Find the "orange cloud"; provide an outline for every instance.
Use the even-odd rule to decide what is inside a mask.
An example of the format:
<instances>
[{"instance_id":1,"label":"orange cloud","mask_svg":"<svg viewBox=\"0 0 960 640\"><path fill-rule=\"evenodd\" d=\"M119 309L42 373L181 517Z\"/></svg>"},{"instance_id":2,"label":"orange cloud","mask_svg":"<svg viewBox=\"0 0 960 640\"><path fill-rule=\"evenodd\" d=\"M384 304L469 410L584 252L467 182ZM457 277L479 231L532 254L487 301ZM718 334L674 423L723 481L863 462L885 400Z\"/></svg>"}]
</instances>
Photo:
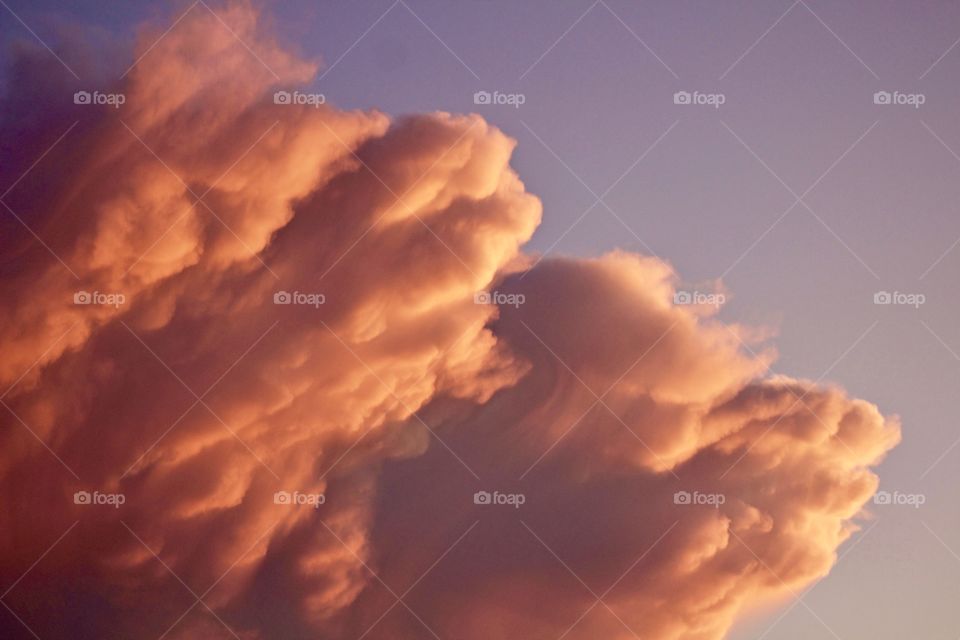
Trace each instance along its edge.
<instances>
[{"instance_id":1,"label":"orange cloud","mask_svg":"<svg viewBox=\"0 0 960 640\"><path fill-rule=\"evenodd\" d=\"M3 174L14 185L5 201L43 242L19 223L3 241L0 385L3 403L0 485L8 517L0 541L0 569L11 614L0 623L6 637L33 629L41 637L297 638L302 637L520 637L717 639L745 607L787 594L826 574L877 482L870 470L899 439L898 423L834 387L764 375L774 354L746 355L740 346L750 333L673 302L675 275L662 261L617 252L595 260L551 259L535 264L520 251L540 220L540 205L508 165L515 142L477 117L437 113L392 120L380 113L274 103L274 90L307 82L316 67L283 51L260 27L255 10L236 4L217 13L195 10L154 47L145 33L134 69L114 88L127 98L122 108L48 113L41 127L10 116L2 128L25 142ZM20 183L15 180L77 119L81 120ZM489 305L476 295L488 289L497 293ZM69 96L75 87L44 89Z\"/></svg>"}]
</instances>

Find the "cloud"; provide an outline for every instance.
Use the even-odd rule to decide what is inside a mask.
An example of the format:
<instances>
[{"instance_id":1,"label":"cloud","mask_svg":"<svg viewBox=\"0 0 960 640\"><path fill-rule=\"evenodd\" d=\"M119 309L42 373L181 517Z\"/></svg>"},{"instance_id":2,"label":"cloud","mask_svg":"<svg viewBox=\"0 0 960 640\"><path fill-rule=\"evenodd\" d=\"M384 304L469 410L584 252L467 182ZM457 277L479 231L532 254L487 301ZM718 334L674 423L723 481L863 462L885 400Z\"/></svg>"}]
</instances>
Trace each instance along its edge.
<instances>
[{"instance_id":1,"label":"cloud","mask_svg":"<svg viewBox=\"0 0 960 640\"><path fill-rule=\"evenodd\" d=\"M2 243L0 388L4 391L0 486L8 517L0 541L0 570L11 615L0 618L5 637L29 632L45 638L128 636L279 638L340 637L650 637L687 640L720 638L741 610L798 590L828 572L877 481L870 469L900 438L897 422L833 386L765 375L775 353L747 351L751 330L723 323L694 306L673 305L676 274L661 260L616 252L597 259L534 259L520 251L540 221L540 206L508 164L515 142L475 115L425 114L392 120L381 113L274 103L273 91L307 84L317 67L283 51L246 5L191 13L153 47L160 26L141 34L138 63L121 82L101 90L125 95L121 109L70 104L27 114L25 105L66 103L78 85L15 86L1 131L17 141L2 172L10 213ZM47 64L25 51L15 69ZM489 290L498 304L477 304L476 293ZM475 504L474 493L486 491L495 504ZM75 504L77 491L89 491L92 504Z\"/></svg>"}]
</instances>

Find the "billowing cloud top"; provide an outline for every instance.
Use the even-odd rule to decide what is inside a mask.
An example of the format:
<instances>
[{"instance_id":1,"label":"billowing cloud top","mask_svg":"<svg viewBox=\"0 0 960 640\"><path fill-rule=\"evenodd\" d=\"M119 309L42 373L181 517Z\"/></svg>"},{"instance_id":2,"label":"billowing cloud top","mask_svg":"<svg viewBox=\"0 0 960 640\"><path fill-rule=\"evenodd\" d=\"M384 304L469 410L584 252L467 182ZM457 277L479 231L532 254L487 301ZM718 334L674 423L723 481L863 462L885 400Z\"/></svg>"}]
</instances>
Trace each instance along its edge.
<instances>
[{"instance_id":1,"label":"billowing cloud top","mask_svg":"<svg viewBox=\"0 0 960 640\"><path fill-rule=\"evenodd\" d=\"M70 103L75 87L25 82L47 62L26 52L17 59L4 122L6 213L2 251L0 488L5 518L0 539L4 637L331 638L642 638L704 640L721 638L740 611L795 592L827 573L877 482L870 469L899 439L898 423L837 388L764 375L774 354L743 349L751 331L721 323L697 305L674 305L676 274L660 260L617 252L597 259L533 259L520 252L540 220L540 206L508 165L514 142L478 117L437 113L392 120L377 112L347 112L283 98L311 79L316 67L284 52L259 26L256 11L237 4L227 9L193 11L151 49L163 29L143 34L136 67L103 94L123 94L122 107ZM27 106L53 98L67 105L38 114Z\"/></svg>"}]
</instances>

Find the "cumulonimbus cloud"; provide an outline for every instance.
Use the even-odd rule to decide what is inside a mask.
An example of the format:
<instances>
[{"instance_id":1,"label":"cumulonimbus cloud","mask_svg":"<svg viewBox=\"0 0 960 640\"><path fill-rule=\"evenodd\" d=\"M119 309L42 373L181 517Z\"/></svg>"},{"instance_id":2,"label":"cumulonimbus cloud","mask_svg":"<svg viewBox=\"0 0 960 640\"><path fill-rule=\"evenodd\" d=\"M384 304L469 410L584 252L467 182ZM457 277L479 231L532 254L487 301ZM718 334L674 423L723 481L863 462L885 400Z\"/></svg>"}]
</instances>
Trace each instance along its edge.
<instances>
[{"instance_id":1,"label":"cumulonimbus cloud","mask_svg":"<svg viewBox=\"0 0 960 640\"><path fill-rule=\"evenodd\" d=\"M594 259L534 259L520 252L541 218L540 206L508 165L514 142L478 117L437 113L392 120L382 114L274 102L274 92L307 84L316 67L287 53L258 26L258 12L240 3L212 12L196 9L150 49L162 29L142 35L138 62L121 83L101 90L125 95L121 109L70 103L77 86L25 82L46 61L27 52L16 58L3 128L9 158L2 170L9 216L2 242L0 386L3 404L0 485L6 519L0 540L4 636L77 637L261 638L596 638L718 639L744 609L789 594L827 573L877 482L870 470L899 439L898 423L835 387L764 375L774 355L743 350L750 331L718 321L699 307L673 304L676 276L665 262L621 252ZM66 105L32 112L30 104Z\"/></svg>"}]
</instances>

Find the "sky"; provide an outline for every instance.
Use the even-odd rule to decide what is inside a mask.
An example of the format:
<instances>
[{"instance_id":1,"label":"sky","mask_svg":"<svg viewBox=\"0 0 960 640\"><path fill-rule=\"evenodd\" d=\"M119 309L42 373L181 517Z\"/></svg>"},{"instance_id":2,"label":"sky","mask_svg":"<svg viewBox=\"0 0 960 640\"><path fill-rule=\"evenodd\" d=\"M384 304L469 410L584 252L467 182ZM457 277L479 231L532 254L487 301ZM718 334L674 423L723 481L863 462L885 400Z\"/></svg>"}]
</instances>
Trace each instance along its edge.
<instances>
[{"instance_id":1,"label":"sky","mask_svg":"<svg viewBox=\"0 0 960 640\"><path fill-rule=\"evenodd\" d=\"M368 636L421 637L527 630L529 637L558 637L651 544L650 566L593 610L566 637L749 638L957 638L960 554L955 391L960 378L958 313L960 126L957 121L960 7L944 2L593 2L289 2L260 11L205 3L3 2L4 135L2 279L10 309L4 311L4 512L5 632L59 638L72 615L94 634L115 610L135 614L143 587L182 611L246 549L256 550L170 637L245 637L286 616L290 625L263 637L294 637L315 628L356 638L398 600ZM634 360L659 346L672 350L608 401L612 410L547 456L543 479L511 484L527 502L473 518L458 499L530 465ZM259 539L271 519L234 492L273 494L257 455L326 495L320 526L298 512ZM740 534L816 512L820 520L744 549L733 540L689 572L716 591L700 593L679 568L723 512ZM737 490L720 482L719 456L796 409L799 436L749 454ZM731 499L688 516L659 544L677 509L629 501L697 489ZM262 310L253 301L278 288L269 271L306 291L325 278L323 316L308 304ZM129 501L105 516L67 504L55 518L33 503L96 488ZM151 456L137 458L196 399L223 380L224 388ZM79 287L127 295L120 306L60 304ZM323 96L324 106L286 109L268 99L275 89ZM810 434L849 416L861 438L826 443ZM72 104L74 91L123 92L120 108ZM482 565L484 550L504 559L458 599L459 581ZM497 307L452 302L491 283L503 290ZM160 634L179 614L163 609L133 635ZM263 351L221 378L275 320ZM779 489L741 514L744 487ZM417 220L403 219L380 189L411 203ZM398 226L357 241L379 213ZM146 560L144 549L155 551L189 587ZM344 472L317 479L310 451L324 470L344 458ZM123 542L96 564L97 537ZM211 549L210 527L232 533L224 549ZM456 540L457 546L421 584L415 580ZM529 614L540 596L556 603L551 614ZM739 430L725 431L726 410L743 413ZM682 305L683 292L712 297L706 305ZM877 474L881 499L873 498L863 466ZM61 597L56 616L38 598L45 592ZM58 575L81 581L75 591L54 587ZM651 447L620 438L630 424ZM172 520L169 532L146 516L149 509ZM187 206L209 192L208 216ZM78 528L33 566L73 521ZM580 527L564 526L572 509L584 509ZM312 537L340 534L342 549ZM106 444L92 453L80 444L92 437ZM822 496L843 496L831 511ZM285 454L302 435L303 452Z\"/></svg>"}]
</instances>

